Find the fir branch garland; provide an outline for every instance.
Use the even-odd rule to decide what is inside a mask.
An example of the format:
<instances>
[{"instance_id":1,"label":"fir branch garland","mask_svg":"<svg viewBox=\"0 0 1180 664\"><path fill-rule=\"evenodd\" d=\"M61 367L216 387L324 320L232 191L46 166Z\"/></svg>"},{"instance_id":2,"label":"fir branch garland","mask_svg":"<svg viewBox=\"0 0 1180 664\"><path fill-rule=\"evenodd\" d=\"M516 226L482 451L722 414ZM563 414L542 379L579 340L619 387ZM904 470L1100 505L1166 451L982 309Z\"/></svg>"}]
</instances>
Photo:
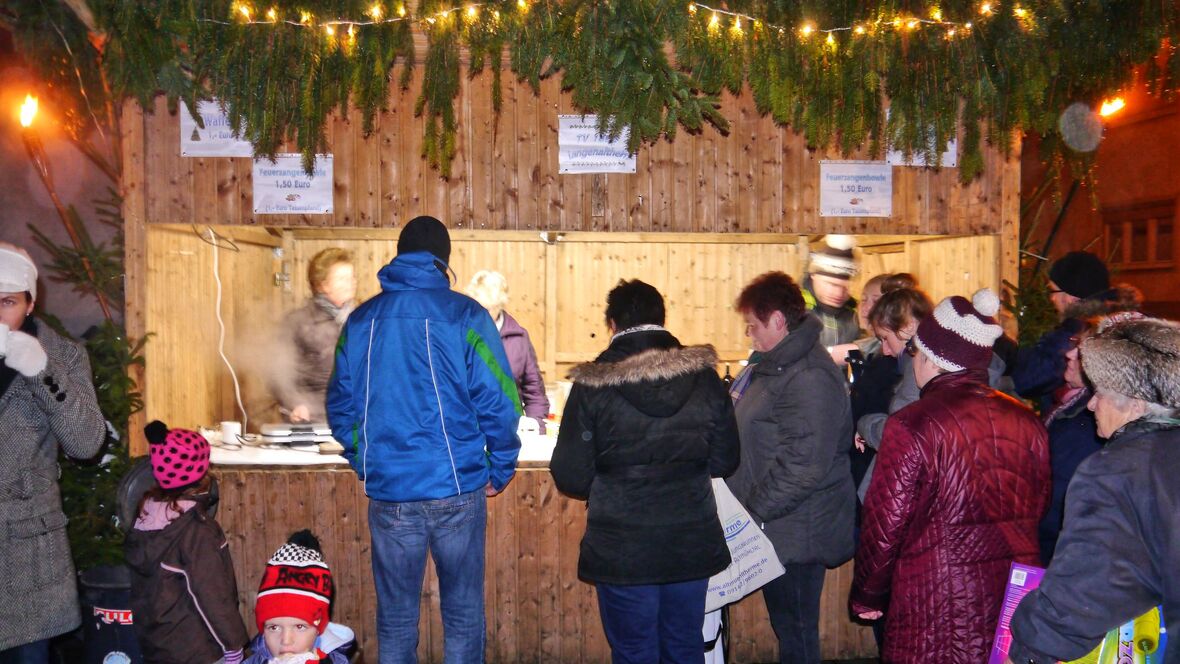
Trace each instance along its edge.
<instances>
[{"instance_id":1,"label":"fir branch garland","mask_svg":"<svg viewBox=\"0 0 1180 664\"><path fill-rule=\"evenodd\" d=\"M631 149L707 122L724 131L728 124L717 108L721 90L739 93L748 85L759 111L803 134L812 147L835 145L845 154L865 147L876 157L888 146L936 164L947 142L961 131L960 178L966 182L981 172L985 140L1007 151L1015 131L1055 134L1058 114L1073 101L1092 105L1131 82L1133 65L1142 65L1155 91L1170 96L1180 79L1180 61L1169 47L1159 58L1161 44L1180 42L1173 4L1147 0L1038 0L998 3L984 12L980 0L949 0L926 4L887 0L869 6L855 0L729 0L720 16L681 0L489 0L471 6L455 0L420 0L415 14L394 19L404 0L377 0L379 20L369 20L374 0L273 0L277 20L263 20L250 0L92 0L99 40L59 1L10 0L9 14L19 50L38 68L78 136L89 127L115 124L109 113L94 112L93 99L109 102L131 95L145 103L161 91L190 105L202 97L220 99L260 155L271 155L292 141L310 167L315 154L326 149L326 117L354 105L364 114L364 131L371 132L376 111L404 99L389 96L390 72L401 61L400 88L407 89L414 64L411 24L427 35L423 82L414 110L426 117L424 157L446 177L455 151L461 48L469 53L468 77L489 66L493 71L492 112L501 109L501 58L507 44L509 69L537 92L541 78L558 74L576 109L598 115L602 131L615 136L628 129ZM336 24L338 34L326 34L332 21L355 20L357 25ZM293 19L307 12L308 24Z\"/></svg>"}]
</instances>

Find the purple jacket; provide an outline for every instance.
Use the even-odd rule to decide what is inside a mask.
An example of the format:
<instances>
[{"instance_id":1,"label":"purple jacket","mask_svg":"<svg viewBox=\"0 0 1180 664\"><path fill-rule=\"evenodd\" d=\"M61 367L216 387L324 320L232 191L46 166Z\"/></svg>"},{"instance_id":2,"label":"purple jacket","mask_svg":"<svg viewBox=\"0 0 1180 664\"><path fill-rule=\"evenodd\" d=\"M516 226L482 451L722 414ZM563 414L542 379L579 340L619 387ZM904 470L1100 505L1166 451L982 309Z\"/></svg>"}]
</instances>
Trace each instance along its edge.
<instances>
[{"instance_id":1,"label":"purple jacket","mask_svg":"<svg viewBox=\"0 0 1180 664\"><path fill-rule=\"evenodd\" d=\"M525 416L539 420L542 434L545 430L545 423L549 410L549 402L546 395L544 383L539 370L536 353L528 334L512 316L503 311L503 323L500 329L500 336L523 404Z\"/></svg>"}]
</instances>

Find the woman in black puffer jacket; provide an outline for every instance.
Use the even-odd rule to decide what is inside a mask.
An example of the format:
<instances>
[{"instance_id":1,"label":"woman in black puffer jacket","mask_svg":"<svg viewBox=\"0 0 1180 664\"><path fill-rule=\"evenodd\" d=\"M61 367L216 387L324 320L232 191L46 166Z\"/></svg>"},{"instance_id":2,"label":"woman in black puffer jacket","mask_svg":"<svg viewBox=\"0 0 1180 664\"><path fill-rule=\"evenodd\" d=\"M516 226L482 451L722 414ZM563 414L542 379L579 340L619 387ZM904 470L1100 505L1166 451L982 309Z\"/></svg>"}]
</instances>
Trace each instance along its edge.
<instances>
[{"instance_id":1,"label":"woman in black puffer jacket","mask_svg":"<svg viewBox=\"0 0 1180 664\"><path fill-rule=\"evenodd\" d=\"M550 470L560 491L589 501L586 534L581 543L578 577L596 584L601 618L615 662L702 661L701 629L708 578L729 566L730 558L713 496L710 478L727 476L736 469L739 458L737 427L731 401L716 371L717 355L710 346L683 347L664 327L664 299L654 287L637 280L620 283L607 297L606 320L613 335L610 346L594 362L577 367L571 374L574 384L564 411Z\"/></svg>"}]
</instances>

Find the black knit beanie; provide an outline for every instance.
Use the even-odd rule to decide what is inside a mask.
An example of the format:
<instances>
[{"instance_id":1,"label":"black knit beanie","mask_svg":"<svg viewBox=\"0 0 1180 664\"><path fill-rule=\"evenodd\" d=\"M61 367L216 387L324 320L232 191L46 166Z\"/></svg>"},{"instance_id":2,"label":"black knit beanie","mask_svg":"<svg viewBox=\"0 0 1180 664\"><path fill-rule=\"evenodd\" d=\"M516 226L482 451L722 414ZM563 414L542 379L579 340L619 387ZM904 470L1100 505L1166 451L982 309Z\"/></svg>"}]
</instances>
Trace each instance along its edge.
<instances>
[{"instance_id":1,"label":"black knit beanie","mask_svg":"<svg viewBox=\"0 0 1180 664\"><path fill-rule=\"evenodd\" d=\"M1082 299L1099 296L1110 288L1108 269L1099 257L1091 253L1083 251L1072 251L1056 261L1049 270L1049 278L1064 292Z\"/></svg>"},{"instance_id":2,"label":"black knit beanie","mask_svg":"<svg viewBox=\"0 0 1180 664\"><path fill-rule=\"evenodd\" d=\"M398 254L425 251L429 252L445 264L449 264L449 259L451 251L451 243L448 230L437 218L425 215L416 217L407 224L401 232L398 239L397 250Z\"/></svg>"}]
</instances>

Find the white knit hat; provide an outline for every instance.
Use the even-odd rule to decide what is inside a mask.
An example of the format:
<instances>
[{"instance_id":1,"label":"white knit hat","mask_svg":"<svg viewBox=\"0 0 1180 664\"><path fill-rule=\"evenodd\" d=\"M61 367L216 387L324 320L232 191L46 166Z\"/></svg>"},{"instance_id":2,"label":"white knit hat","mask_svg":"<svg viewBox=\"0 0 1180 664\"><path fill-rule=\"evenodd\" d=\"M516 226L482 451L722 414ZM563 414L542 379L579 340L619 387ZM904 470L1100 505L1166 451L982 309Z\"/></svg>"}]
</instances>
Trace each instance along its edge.
<instances>
[{"instance_id":1,"label":"white knit hat","mask_svg":"<svg viewBox=\"0 0 1180 664\"><path fill-rule=\"evenodd\" d=\"M32 259L24 249L8 243L0 242L0 292L15 293L28 291L35 302L37 296L36 287L37 269Z\"/></svg>"},{"instance_id":2,"label":"white knit hat","mask_svg":"<svg viewBox=\"0 0 1180 664\"><path fill-rule=\"evenodd\" d=\"M939 367L951 373L971 368L986 368L990 363L995 341L1004 331L994 318L999 310L999 297L990 289L984 288L976 292L970 301L958 295L943 299L920 324L914 337L914 344Z\"/></svg>"}]
</instances>

